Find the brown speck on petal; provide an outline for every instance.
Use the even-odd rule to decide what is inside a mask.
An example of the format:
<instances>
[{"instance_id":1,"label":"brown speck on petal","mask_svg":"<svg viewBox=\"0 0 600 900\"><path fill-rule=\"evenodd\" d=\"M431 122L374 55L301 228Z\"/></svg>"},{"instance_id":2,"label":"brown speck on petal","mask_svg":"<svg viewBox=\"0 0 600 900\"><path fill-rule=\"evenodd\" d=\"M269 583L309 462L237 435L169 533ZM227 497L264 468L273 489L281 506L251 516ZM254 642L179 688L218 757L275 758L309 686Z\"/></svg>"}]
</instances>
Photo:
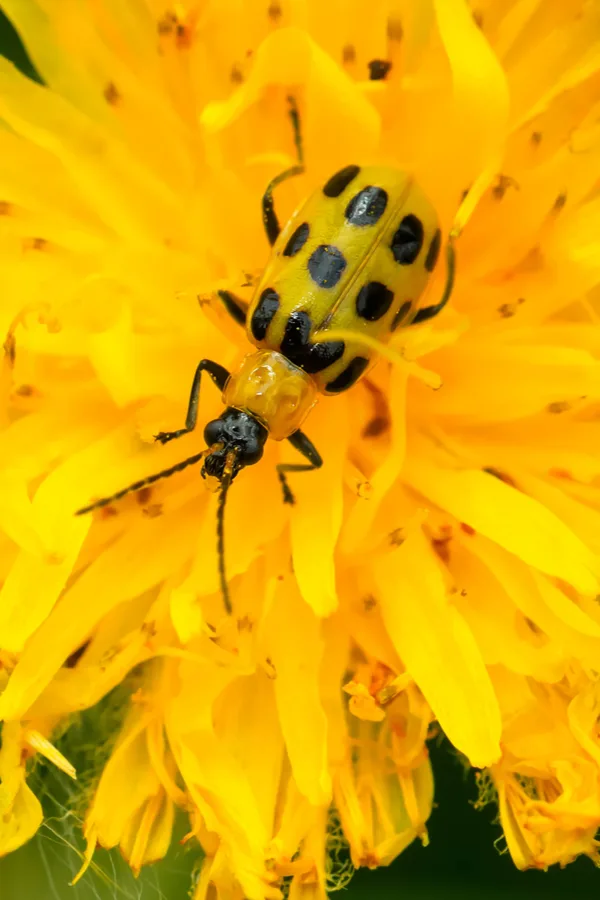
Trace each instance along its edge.
<instances>
[{"instance_id":1,"label":"brown speck on petal","mask_svg":"<svg viewBox=\"0 0 600 900\"><path fill-rule=\"evenodd\" d=\"M438 557L443 563L448 564L450 561L450 549L451 535L440 538L435 538L431 539L431 544L432 548Z\"/></svg>"},{"instance_id":2,"label":"brown speck on petal","mask_svg":"<svg viewBox=\"0 0 600 900\"><path fill-rule=\"evenodd\" d=\"M191 25L179 22L175 28L176 40L176 46L180 49L188 49L191 47L193 39L193 29Z\"/></svg>"},{"instance_id":3,"label":"brown speck on petal","mask_svg":"<svg viewBox=\"0 0 600 900\"><path fill-rule=\"evenodd\" d=\"M406 536L403 528L400 527L393 530L389 535L389 541L392 546L396 547L400 547L406 540Z\"/></svg>"},{"instance_id":4,"label":"brown speck on petal","mask_svg":"<svg viewBox=\"0 0 600 900\"><path fill-rule=\"evenodd\" d=\"M525 302L525 298L519 298L514 302L508 302L503 304L498 308L498 312L502 318L510 318L514 316L517 312L519 306Z\"/></svg>"},{"instance_id":5,"label":"brown speck on petal","mask_svg":"<svg viewBox=\"0 0 600 900\"><path fill-rule=\"evenodd\" d=\"M391 425L390 415L387 398L379 388L367 377L362 383L364 387L369 393L373 401L374 413L372 417L363 428L362 436L366 438L372 438L380 436L390 429Z\"/></svg>"},{"instance_id":6,"label":"brown speck on petal","mask_svg":"<svg viewBox=\"0 0 600 900\"><path fill-rule=\"evenodd\" d=\"M157 518L163 514L163 503L153 503L143 508L142 513L145 516L150 519Z\"/></svg>"},{"instance_id":7,"label":"brown speck on petal","mask_svg":"<svg viewBox=\"0 0 600 900\"><path fill-rule=\"evenodd\" d=\"M523 617L523 618L528 628L537 636L542 635L543 631L539 627L533 620L526 616Z\"/></svg>"},{"instance_id":8,"label":"brown speck on petal","mask_svg":"<svg viewBox=\"0 0 600 900\"><path fill-rule=\"evenodd\" d=\"M368 62L369 75L369 79L373 81L384 80L386 79L392 67L392 63L388 60L376 59Z\"/></svg>"},{"instance_id":9,"label":"brown speck on petal","mask_svg":"<svg viewBox=\"0 0 600 900\"><path fill-rule=\"evenodd\" d=\"M173 33L177 24L177 16L171 11L165 13L163 17L158 21L157 26L158 33L161 35L167 35Z\"/></svg>"},{"instance_id":10,"label":"brown speck on petal","mask_svg":"<svg viewBox=\"0 0 600 900\"><path fill-rule=\"evenodd\" d=\"M567 200L567 196L566 192L562 192L558 194L554 202L553 208L553 212L556 213L563 209L566 204Z\"/></svg>"},{"instance_id":11,"label":"brown speck on petal","mask_svg":"<svg viewBox=\"0 0 600 900\"><path fill-rule=\"evenodd\" d=\"M9 365L13 366L15 361L16 355L16 341L15 336L11 331L7 336L4 342L3 347L5 357L8 361Z\"/></svg>"},{"instance_id":12,"label":"brown speck on petal","mask_svg":"<svg viewBox=\"0 0 600 900\"><path fill-rule=\"evenodd\" d=\"M153 490L152 486L145 486L136 492L135 497L138 504L142 506L146 505L149 501L152 496Z\"/></svg>"},{"instance_id":13,"label":"brown speck on petal","mask_svg":"<svg viewBox=\"0 0 600 900\"><path fill-rule=\"evenodd\" d=\"M27 398L32 396L35 392L35 388L30 384L20 384L15 391L15 394L20 397Z\"/></svg>"},{"instance_id":14,"label":"brown speck on petal","mask_svg":"<svg viewBox=\"0 0 600 900\"><path fill-rule=\"evenodd\" d=\"M571 404L567 401L555 401L548 404L546 410L550 413L554 415L561 414L568 411L572 408Z\"/></svg>"},{"instance_id":15,"label":"brown speck on petal","mask_svg":"<svg viewBox=\"0 0 600 900\"><path fill-rule=\"evenodd\" d=\"M347 44L343 47L342 54L342 59L344 64L348 65L353 64L356 60L356 50L353 44Z\"/></svg>"},{"instance_id":16,"label":"brown speck on petal","mask_svg":"<svg viewBox=\"0 0 600 900\"><path fill-rule=\"evenodd\" d=\"M68 656L63 665L66 668L74 668L78 663L91 643L91 638L82 643L79 647Z\"/></svg>"},{"instance_id":17,"label":"brown speck on petal","mask_svg":"<svg viewBox=\"0 0 600 900\"><path fill-rule=\"evenodd\" d=\"M548 474L550 477L562 479L567 480L573 480L573 476L571 472L565 468L557 467L553 467L548 470Z\"/></svg>"},{"instance_id":18,"label":"brown speck on petal","mask_svg":"<svg viewBox=\"0 0 600 900\"><path fill-rule=\"evenodd\" d=\"M483 471L495 477L499 480L508 485L515 488L517 487L516 483L512 477L506 473L501 471L496 468L492 467L485 467Z\"/></svg>"},{"instance_id":19,"label":"brown speck on petal","mask_svg":"<svg viewBox=\"0 0 600 900\"><path fill-rule=\"evenodd\" d=\"M279 22L282 15L282 10L281 5L276 1L278 0L274 0L270 4L267 10L267 14L269 19L275 23Z\"/></svg>"},{"instance_id":20,"label":"brown speck on petal","mask_svg":"<svg viewBox=\"0 0 600 900\"><path fill-rule=\"evenodd\" d=\"M23 239L22 245L24 250L27 251L31 250L38 251L43 251L48 247L48 243L47 239L40 237L30 237Z\"/></svg>"},{"instance_id":21,"label":"brown speck on petal","mask_svg":"<svg viewBox=\"0 0 600 900\"><path fill-rule=\"evenodd\" d=\"M115 106L119 103L121 99L121 95L117 88L115 84L111 80L107 85L104 90L103 94L105 99L109 105Z\"/></svg>"},{"instance_id":22,"label":"brown speck on petal","mask_svg":"<svg viewBox=\"0 0 600 900\"><path fill-rule=\"evenodd\" d=\"M391 424L389 417L385 416L375 416L369 421L363 429L362 434L363 438L371 438L378 437L390 430Z\"/></svg>"},{"instance_id":23,"label":"brown speck on petal","mask_svg":"<svg viewBox=\"0 0 600 900\"><path fill-rule=\"evenodd\" d=\"M388 18L386 33L389 40L398 42L401 41L404 35L404 30L400 19Z\"/></svg>"},{"instance_id":24,"label":"brown speck on petal","mask_svg":"<svg viewBox=\"0 0 600 900\"><path fill-rule=\"evenodd\" d=\"M510 176L501 174L498 177L496 185L492 189L492 194L496 200L502 200L508 188L510 187L518 190L519 187L515 179Z\"/></svg>"}]
</instances>

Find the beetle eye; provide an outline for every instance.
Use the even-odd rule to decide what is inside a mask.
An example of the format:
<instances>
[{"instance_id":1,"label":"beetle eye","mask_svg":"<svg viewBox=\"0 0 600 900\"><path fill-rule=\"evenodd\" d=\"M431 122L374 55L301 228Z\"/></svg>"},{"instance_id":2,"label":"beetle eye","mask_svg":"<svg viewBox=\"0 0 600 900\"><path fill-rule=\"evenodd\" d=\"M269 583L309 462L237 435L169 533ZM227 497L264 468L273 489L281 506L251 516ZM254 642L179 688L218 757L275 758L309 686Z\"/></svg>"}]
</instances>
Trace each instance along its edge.
<instances>
[{"instance_id":1,"label":"beetle eye","mask_svg":"<svg viewBox=\"0 0 600 900\"><path fill-rule=\"evenodd\" d=\"M223 422L219 419L215 419L215 420L208 422L204 430L204 439L207 446L210 447L217 443L220 443L223 439L223 435L224 427Z\"/></svg>"},{"instance_id":2,"label":"beetle eye","mask_svg":"<svg viewBox=\"0 0 600 900\"><path fill-rule=\"evenodd\" d=\"M238 458L240 465L253 465L261 459L263 455L263 445L257 441L247 441L244 447L240 450Z\"/></svg>"}]
</instances>

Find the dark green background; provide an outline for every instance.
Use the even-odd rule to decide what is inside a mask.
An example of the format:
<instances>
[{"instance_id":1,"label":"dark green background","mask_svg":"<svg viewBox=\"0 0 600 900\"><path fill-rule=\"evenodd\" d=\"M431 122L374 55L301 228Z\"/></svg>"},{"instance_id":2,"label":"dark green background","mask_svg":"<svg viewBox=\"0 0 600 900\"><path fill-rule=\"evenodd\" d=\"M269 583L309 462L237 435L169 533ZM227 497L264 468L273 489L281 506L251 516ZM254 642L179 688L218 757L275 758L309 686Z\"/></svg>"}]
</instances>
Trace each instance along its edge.
<instances>
[{"instance_id":1,"label":"dark green background","mask_svg":"<svg viewBox=\"0 0 600 900\"><path fill-rule=\"evenodd\" d=\"M532 871L521 873L516 871L507 853L500 853L493 844L500 835L499 825L494 824L495 810L489 807L481 812L473 808L477 793L472 774L466 774L447 743L432 747L431 752L436 782L436 807L429 822L430 846L424 848L417 841L389 868L357 873L343 896L349 900L363 900L373 894L380 900L401 896L415 900L452 900L478 898L550 898L575 895L581 900L598 897L600 877L589 859L581 859L563 871L555 867L547 873ZM76 842L81 847L78 823L65 813L64 794L69 779L51 773L50 781L57 804L47 801L49 821L29 844L0 862L0 900L67 900L107 900L111 898L152 898L185 899L188 895L192 870L199 857L194 847L182 848L176 839L168 856L162 863L147 868L136 881L118 853L97 852L95 860L104 874L89 872L75 888L67 885L79 866L79 857L67 844ZM37 76L16 34L0 10L0 52L12 60L30 77ZM185 823L180 821L177 838L185 832Z\"/></svg>"},{"instance_id":2,"label":"dark green background","mask_svg":"<svg viewBox=\"0 0 600 900\"><path fill-rule=\"evenodd\" d=\"M476 792L473 776L466 773L445 740L440 746L432 742L430 748L436 779L436 806L429 822L430 845L425 848L415 841L390 868L357 872L344 894L338 895L346 900L365 900L374 892L378 900L386 900L400 896L414 900L465 900L506 898L551 900L569 895L585 900L597 897L600 877L589 859L580 859L563 871L555 867L548 872L528 871L523 873L516 871L508 854L496 850L493 843L500 835L499 825L492 823L496 812L490 807L480 811L472 807ZM117 852L98 851L94 859L105 875L89 872L75 888L67 886L80 864L80 858L68 845L75 842L82 847L77 821L65 815L63 790L70 790L69 779L44 768L44 788L57 802L45 799L50 821L27 846L0 861L0 900L47 900L108 900L114 898L186 900L191 881L191 872L199 857L195 846L181 847L178 839L185 833L185 821L181 820L169 854L162 863L146 868L139 879L135 879ZM35 789L38 775L34 774L32 785Z\"/></svg>"}]
</instances>

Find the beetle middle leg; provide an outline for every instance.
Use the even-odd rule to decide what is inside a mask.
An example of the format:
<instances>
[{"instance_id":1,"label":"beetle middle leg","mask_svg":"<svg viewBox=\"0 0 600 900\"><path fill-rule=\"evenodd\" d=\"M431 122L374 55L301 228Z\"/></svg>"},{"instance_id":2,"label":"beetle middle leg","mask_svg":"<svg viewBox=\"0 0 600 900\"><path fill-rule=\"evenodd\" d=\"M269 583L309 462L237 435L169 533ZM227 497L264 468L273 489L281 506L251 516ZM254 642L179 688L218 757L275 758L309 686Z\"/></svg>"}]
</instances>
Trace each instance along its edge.
<instances>
[{"instance_id":1,"label":"beetle middle leg","mask_svg":"<svg viewBox=\"0 0 600 900\"><path fill-rule=\"evenodd\" d=\"M308 460L308 464L278 464L276 468L283 492L283 502L294 505L295 499L287 480L286 473L293 472L303 472L316 470L323 465L323 460L315 446L305 433L300 430L298 430L288 437L288 441Z\"/></svg>"}]
</instances>

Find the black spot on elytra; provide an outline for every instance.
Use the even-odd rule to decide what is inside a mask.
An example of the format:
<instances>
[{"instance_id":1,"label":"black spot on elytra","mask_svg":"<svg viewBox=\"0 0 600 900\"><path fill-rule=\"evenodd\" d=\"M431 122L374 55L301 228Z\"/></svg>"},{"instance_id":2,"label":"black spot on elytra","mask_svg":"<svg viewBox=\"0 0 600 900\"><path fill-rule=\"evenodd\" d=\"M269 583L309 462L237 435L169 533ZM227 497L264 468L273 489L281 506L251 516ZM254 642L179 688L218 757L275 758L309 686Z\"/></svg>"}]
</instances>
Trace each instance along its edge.
<instances>
[{"instance_id":1,"label":"black spot on elytra","mask_svg":"<svg viewBox=\"0 0 600 900\"><path fill-rule=\"evenodd\" d=\"M368 283L361 288L356 299L356 309L359 316L368 321L377 321L389 310L394 298L394 293L381 282L374 281Z\"/></svg>"},{"instance_id":2,"label":"black spot on elytra","mask_svg":"<svg viewBox=\"0 0 600 900\"><path fill-rule=\"evenodd\" d=\"M308 261L308 270L312 279L319 287L330 288L334 287L339 281L347 264L342 252L334 246L330 245L320 245L313 252Z\"/></svg>"},{"instance_id":3,"label":"black spot on elytra","mask_svg":"<svg viewBox=\"0 0 600 900\"><path fill-rule=\"evenodd\" d=\"M402 265L408 265L414 263L423 245L424 231L423 226L419 218L412 214L408 214L402 220L391 241L391 248L395 261Z\"/></svg>"},{"instance_id":4,"label":"black spot on elytra","mask_svg":"<svg viewBox=\"0 0 600 900\"><path fill-rule=\"evenodd\" d=\"M305 353L308 343L311 326L311 319L308 313L304 311L295 311L289 317L286 324L283 339L280 346L281 352L293 362Z\"/></svg>"},{"instance_id":5,"label":"black spot on elytra","mask_svg":"<svg viewBox=\"0 0 600 900\"><path fill-rule=\"evenodd\" d=\"M337 377L326 385L326 391L333 393L338 393L343 391L354 385L364 372L369 364L369 359L360 356L354 358Z\"/></svg>"},{"instance_id":6,"label":"black spot on elytra","mask_svg":"<svg viewBox=\"0 0 600 900\"><path fill-rule=\"evenodd\" d=\"M412 300L405 300L402 304L397 311L391 324L390 329L393 333L401 323L407 316L412 306Z\"/></svg>"},{"instance_id":7,"label":"black spot on elytra","mask_svg":"<svg viewBox=\"0 0 600 900\"><path fill-rule=\"evenodd\" d=\"M392 61L376 59L368 63L369 73L369 80L384 80L388 74L392 67Z\"/></svg>"},{"instance_id":8,"label":"black spot on elytra","mask_svg":"<svg viewBox=\"0 0 600 900\"><path fill-rule=\"evenodd\" d=\"M302 248L308 238L310 229L308 223L304 222L294 232L289 239L283 252L283 256L292 257L296 255Z\"/></svg>"},{"instance_id":9,"label":"black spot on elytra","mask_svg":"<svg viewBox=\"0 0 600 900\"><path fill-rule=\"evenodd\" d=\"M336 362L342 357L345 350L345 345L343 341L330 341L310 345L304 359L300 365L307 373L312 374L319 372Z\"/></svg>"},{"instance_id":10,"label":"black spot on elytra","mask_svg":"<svg viewBox=\"0 0 600 900\"><path fill-rule=\"evenodd\" d=\"M328 180L323 189L324 195L330 198L337 198L345 189L356 177L360 171L360 167L356 165L349 165L339 171Z\"/></svg>"},{"instance_id":11,"label":"black spot on elytra","mask_svg":"<svg viewBox=\"0 0 600 900\"><path fill-rule=\"evenodd\" d=\"M343 341L334 341L311 344L309 340L311 325L311 319L308 313L302 310L297 310L290 315L286 324L284 336L279 349L290 361L310 374L321 371L340 359L344 352L345 346Z\"/></svg>"},{"instance_id":12,"label":"black spot on elytra","mask_svg":"<svg viewBox=\"0 0 600 900\"><path fill-rule=\"evenodd\" d=\"M280 301L279 294L272 288L266 288L262 293L252 316L251 323L251 331L255 339L259 341L264 340L268 328L280 305Z\"/></svg>"},{"instance_id":13,"label":"black spot on elytra","mask_svg":"<svg viewBox=\"0 0 600 900\"><path fill-rule=\"evenodd\" d=\"M386 209L388 198L387 192L381 188L374 186L368 186L363 189L350 200L345 211L345 217L349 224L361 227L372 225L376 223L381 217Z\"/></svg>"},{"instance_id":14,"label":"black spot on elytra","mask_svg":"<svg viewBox=\"0 0 600 900\"><path fill-rule=\"evenodd\" d=\"M429 272L433 271L436 265L439 255L441 244L441 232L438 227L431 241L426 257L424 265L426 270Z\"/></svg>"}]
</instances>

